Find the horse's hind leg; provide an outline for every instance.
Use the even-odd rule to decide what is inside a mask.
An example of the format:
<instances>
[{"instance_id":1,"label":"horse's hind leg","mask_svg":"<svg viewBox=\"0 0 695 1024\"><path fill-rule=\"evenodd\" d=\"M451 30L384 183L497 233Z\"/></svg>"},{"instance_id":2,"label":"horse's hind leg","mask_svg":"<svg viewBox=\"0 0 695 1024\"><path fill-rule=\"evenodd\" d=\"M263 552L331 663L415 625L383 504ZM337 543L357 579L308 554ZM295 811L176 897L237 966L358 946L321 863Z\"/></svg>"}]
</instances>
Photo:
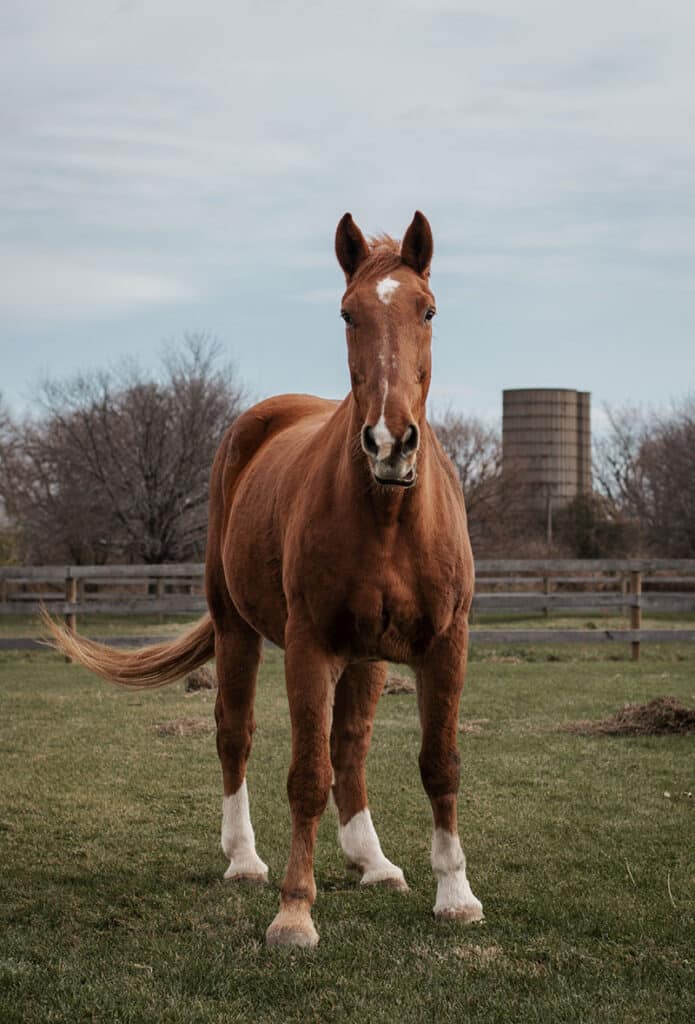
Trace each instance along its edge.
<instances>
[{"instance_id":1,"label":"horse's hind leg","mask_svg":"<svg viewBox=\"0 0 695 1024\"><path fill-rule=\"evenodd\" d=\"M217 747L222 769L224 794L221 839L222 848L230 862L224 879L266 882L268 868L256 853L254 832L251 824L246 781L246 770L255 725L253 709L257 674L261 653L262 638L244 622L231 606L215 620L215 649L218 686L215 714L217 725Z\"/></svg>"},{"instance_id":2,"label":"horse's hind leg","mask_svg":"<svg viewBox=\"0 0 695 1024\"><path fill-rule=\"evenodd\" d=\"M373 721L377 703L383 689L387 669L385 663L352 664L344 670L336 689L331 737L331 757L334 773L333 795L338 811L340 844L348 861L362 872L361 885L382 884L403 890L407 889L402 870L385 857L372 821L367 799L365 764L372 734Z\"/></svg>"}]
</instances>

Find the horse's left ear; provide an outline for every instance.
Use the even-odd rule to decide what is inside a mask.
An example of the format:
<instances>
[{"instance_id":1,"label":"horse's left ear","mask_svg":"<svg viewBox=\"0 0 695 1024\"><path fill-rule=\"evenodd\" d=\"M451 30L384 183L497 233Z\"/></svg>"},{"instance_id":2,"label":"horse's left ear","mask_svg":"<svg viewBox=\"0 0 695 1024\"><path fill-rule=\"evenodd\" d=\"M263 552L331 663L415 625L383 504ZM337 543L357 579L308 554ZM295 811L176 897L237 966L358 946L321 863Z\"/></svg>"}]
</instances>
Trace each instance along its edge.
<instances>
[{"instance_id":1,"label":"horse's left ear","mask_svg":"<svg viewBox=\"0 0 695 1024\"><path fill-rule=\"evenodd\" d=\"M421 276L428 276L433 253L433 238L431 228L427 219L420 211L416 211L412 221L403 238L401 246L401 259Z\"/></svg>"}]
</instances>

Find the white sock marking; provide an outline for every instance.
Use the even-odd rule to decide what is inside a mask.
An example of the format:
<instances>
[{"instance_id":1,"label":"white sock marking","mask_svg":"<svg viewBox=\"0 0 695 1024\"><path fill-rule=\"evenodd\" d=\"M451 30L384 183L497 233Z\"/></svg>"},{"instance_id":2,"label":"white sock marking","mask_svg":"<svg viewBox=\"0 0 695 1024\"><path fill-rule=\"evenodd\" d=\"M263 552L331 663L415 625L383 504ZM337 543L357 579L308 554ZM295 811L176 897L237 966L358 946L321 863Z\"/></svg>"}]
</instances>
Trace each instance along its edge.
<instances>
[{"instance_id":1,"label":"white sock marking","mask_svg":"<svg viewBox=\"0 0 695 1024\"><path fill-rule=\"evenodd\" d=\"M255 848L255 838L249 814L249 804L246 779L235 794L223 797L223 812L221 834L221 843L223 851L231 860L224 877L228 879L242 875L267 877L268 867L257 855Z\"/></svg>"},{"instance_id":2,"label":"white sock marking","mask_svg":"<svg viewBox=\"0 0 695 1024\"><path fill-rule=\"evenodd\" d=\"M437 880L437 895L434 910L435 915L447 914L456 914L466 910L470 920L483 919L482 905L472 892L466 875L464 854L457 834L452 834L443 829L438 829L433 833L431 852L431 862L433 871Z\"/></svg>"},{"instance_id":3,"label":"white sock marking","mask_svg":"<svg viewBox=\"0 0 695 1024\"><path fill-rule=\"evenodd\" d=\"M345 826L339 826L339 840L347 859L358 866L364 872L360 884L367 885L389 879L406 886L402 870L387 859L383 854L377 834L374 827L369 809L366 808L353 816Z\"/></svg>"},{"instance_id":4,"label":"white sock marking","mask_svg":"<svg viewBox=\"0 0 695 1024\"><path fill-rule=\"evenodd\" d=\"M376 286L376 290L377 296L382 303L389 306L393 294L399 286L400 282L388 276L379 281Z\"/></svg>"}]
</instances>

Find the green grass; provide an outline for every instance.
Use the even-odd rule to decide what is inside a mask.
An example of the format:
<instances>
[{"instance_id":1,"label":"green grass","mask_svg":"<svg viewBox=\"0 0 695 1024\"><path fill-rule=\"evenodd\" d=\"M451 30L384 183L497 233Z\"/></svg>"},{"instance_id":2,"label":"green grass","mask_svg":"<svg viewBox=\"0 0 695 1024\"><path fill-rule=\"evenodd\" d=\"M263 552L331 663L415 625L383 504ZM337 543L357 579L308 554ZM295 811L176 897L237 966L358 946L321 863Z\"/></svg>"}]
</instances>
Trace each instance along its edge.
<instances>
[{"instance_id":1,"label":"green grass","mask_svg":"<svg viewBox=\"0 0 695 1024\"><path fill-rule=\"evenodd\" d=\"M695 704L695 661L690 647L678 657L667 647L646 649L641 663L583 660L565 652L559 661L484 656L471 662L463 706L464 716L484 720L481 735L462 736L461 832L474 891L485 903L486 923L468 928L432 920L435 886L428 864L430 815L417 772L418 726L413 696L385 696L380 704L369 768L372 811L386 854L402 865L412 892L360 891L341 861L330 811L321 825L316 861L318 949L312 952L265 949L262 934L275 913L290 836L285 789L289 734L280 652L267 651L259 687L258 727L248 780L259 852L271 866L271 884L262 891L222 883L225 861L218 847L220 787L213 735L182 738L159 736L156 725L178 717L211 717L212 695L184 696L181 685L143 694L114 689L50 654L0 653L0 1020L3 1024L64 1021L177 1022L353 1021L368 1022L689 1022L695 1019L695 926L693 920L693 738L590 739L556 731L558 723L610 713L623 703L669 694Z\"/></svg>"}]
</instances>

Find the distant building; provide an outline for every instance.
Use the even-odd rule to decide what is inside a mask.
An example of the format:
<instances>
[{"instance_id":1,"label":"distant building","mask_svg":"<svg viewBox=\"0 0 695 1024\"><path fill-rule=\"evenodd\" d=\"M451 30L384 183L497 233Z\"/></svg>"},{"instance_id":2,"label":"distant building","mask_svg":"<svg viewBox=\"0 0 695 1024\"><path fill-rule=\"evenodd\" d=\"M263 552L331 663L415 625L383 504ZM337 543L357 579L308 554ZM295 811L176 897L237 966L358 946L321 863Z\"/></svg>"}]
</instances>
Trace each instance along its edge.
<instances>
[{"instance_id":1,"label":"distant building","mask_svg":"<svg viewBox=\"0 0 695 1024\"><path fill-rule=\"evenodd\" d=\"M590 393L567 389L540 388L536 389L508 389L503 391L503 471L506 477L523 492L530 512L546 517L550 533L553 511L567 504L576 496L591 493Z\"/></svg>"}]
</instances>

